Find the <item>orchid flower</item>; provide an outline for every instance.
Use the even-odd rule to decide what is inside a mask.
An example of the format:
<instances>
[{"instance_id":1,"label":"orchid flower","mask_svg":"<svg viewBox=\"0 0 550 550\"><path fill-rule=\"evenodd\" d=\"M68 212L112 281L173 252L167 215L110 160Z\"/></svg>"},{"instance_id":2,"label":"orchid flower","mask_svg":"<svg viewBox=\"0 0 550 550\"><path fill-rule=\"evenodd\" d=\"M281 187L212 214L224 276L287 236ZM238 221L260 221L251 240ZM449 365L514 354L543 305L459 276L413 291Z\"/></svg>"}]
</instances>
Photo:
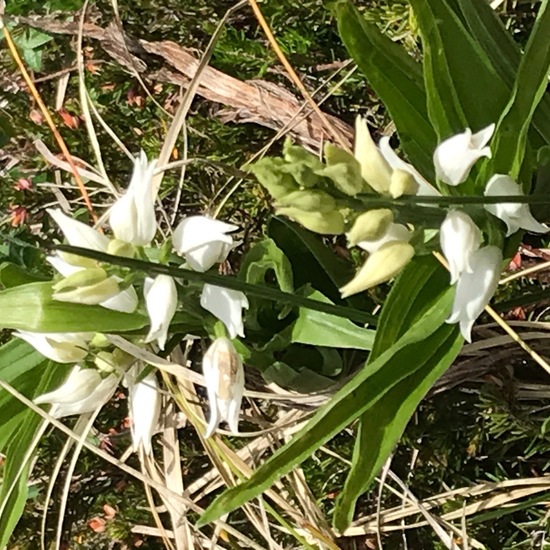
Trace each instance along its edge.
<instances>
[{"instance_id":1,"label":"orchid flower","mask_svg":"<svg viewBox=\"0 0 550 550\"><path fill-rule=\"evenodd\" d=\"M478 250L481 244L481 233L479 229L467 214L458 210L451 210L447 215L440 228L440 242L443 253L449 264L449 268L451 276L451 285L455 283L462 272L472 273L471 257L473 253Z\"/></svg>"},{"instance_id":2,"label":"orchid flower","mask_svg":"<svg viewBox=\"0 0 550 550\"><path fill-rule=\"evenodd\" d=\"M466 341L471 342L471 330L476 320L489 302L497 287L500 275L503 256L501 250L494 246L486 246L472 253L469 259L471 271L464 271L459 275L451 316L447 319L447 323L459 323L461 332Z\"/></svg>"},{"instance_id":3,"label":"orchid flower","mask_svg":"<svg viewBox=\"0 0 550 550\"><path fill-rule=\"evenodd\" d=\"M144 293L147 311L151 322L150 330L145 340L146 343L156 339L161 350L164 350L170 323L174 315L177 308L177 292L176 285L173 278L167 275L158 275L155 279L145 278Z\"/></svg>"},{"instance_id":4,"label":"orchid flower","mask_svg":"<svg viewBox=\"0 0 550 550\"><path fill-rule=\"evenodd\" d=\"M456 186L466 180L472 167L476 161L483 157L491 158L491 150L487 145L491 138L496 126L492 124L474 134L468 127L464 132L455 135L445 140L437 146L433 156L434 165L438 179L449 185Z\"/></svg>"},{"instance_id":5,"label":"orchid flower","mask_svg":"<svg viewBox=\"0 0 550 550\"><path fill-rule=\"evenodd\" d=\"M34 399L35 404L51 403L52 407L50 413L55 419L73 415L93 412L109 400L118 384L119 377L113 374L103 377L98 370L91 368L82 368L76 365L71 371L65 382L57 389L42 395Z\"/></svg>"},{"instance_id":6,"label":"orchid flower","mask_svg":"<svg viewBox=\"0 0 550 550\"><path fill-rule=\"evenodd\" d=\"M187 262L194 271L205 272L217 263L223 262L233 246L233 238L226 234L239 228L237 226L204 216L191 216L182 220L175 229L172 238L173 246L178 253L184 255Z\"/></svg>"},{"instance_id":7,"label":"orchid flower","mask_svg":"<svg viewBox=\"0 0 550 550\"><path fill-rule=\"evenodd\" d=\"M55 362L62 363L75 363L84 359L88 353L88 341L92 338L92 333L40 333L24 331L16 331L12 335L25 341L35 348L38 352L47 358Z\"/></svg>"},{"instance_id":8,"label":"orchid flower","mask_svg":"<svg viewBox=\"0 0 550 550\"><path fill-rule=\"evenodd\" d=\"M135 158L133 174L127 191L112 205L109 216L109 222L116 239L138 246L147 246L153 239L157 229L157 225L155 213L155 203L156 195L153 185L153 178L157 160L148 161L145 152L141 151L140 156Z\"/></svg>"},{"instance_id":9,"label":"orchid flower","mask_svg":"<svg viewBox=\"0 0 550 550\"><path fill-rule=\"evenodd\" d=\"M244 390L244 371L242 361L233 344L229 339L222 337L216 339L208 349L203 359L202 365L210 407L210 416L205 437L210 437L215 431L221 421L226 421L232 434L238 434L238 425L239 413Z\"/></svg>"},{"instance_id":10,"label":"orchid flower","mask_svg":"<svg viewBox=\"0 0 550 550\"><path fill-rule=\"evenodd\" d=\"M144 452L149 455L152 453L151 439L159 419L161 408L161 396L158 390L158 383L154 373L150 373L137 383L134 382L137 372L136 367L126 377L134 380L129 385L129 410L132 423L131 429L134 451L137 451L140 446L143 446Z\"/></svg>"},{"instance_id":11,"label":"orchid flower","mask_svg":"<svg viewBox=\"0 0 550 550\"><path fill-rule=\"evenodd\" d=\"M105 235L83 223L73 219L57 209L48 209L48 213L54 220L70 245L94 250L107 253L110 241ZM69 254L61 253L54 256L47 256L47 260L63 277L70 277L87 269L97 267L98 263L92 260ZM100 302L102 306L108 309L129 313L134 312L138 304L138 298L135 289L131 286L124 289ZM113 282L119 283L121 279L112 275Z\"/></svg>"},{"instance_id":12,"label":"orchid flower","mask_svg":"<svg viewBox=\"0 0 550 550\"><path fill-rule=\"evenodd\" d=\"M484 205L485 209L493 215L502 220L507 225L507 238L520 229L523 229L535 233L544 233L548 232L550 228L545 225L538 222L531 213L528 204L524 203L500 203L496 204L488 204ZM513 179L506 175L496 174L489 181L484 192L484 196L508 196L523 195L522 188Z\"/></svg>"},{"instance_id":13,"label":"orchid flower","mask_svg":"<svg viewBox=\"0 0 550 550\"><path fill-rule=\"evenodd\" d=\"M242 309L248 309L249 305L248 300L244 293L210 284L205 284L203 288L200 300L201 306L223 322L227 329L230 338L233 339L238 336L244 337L244 329L242 315Z\"/></svg>"}]
</instances>

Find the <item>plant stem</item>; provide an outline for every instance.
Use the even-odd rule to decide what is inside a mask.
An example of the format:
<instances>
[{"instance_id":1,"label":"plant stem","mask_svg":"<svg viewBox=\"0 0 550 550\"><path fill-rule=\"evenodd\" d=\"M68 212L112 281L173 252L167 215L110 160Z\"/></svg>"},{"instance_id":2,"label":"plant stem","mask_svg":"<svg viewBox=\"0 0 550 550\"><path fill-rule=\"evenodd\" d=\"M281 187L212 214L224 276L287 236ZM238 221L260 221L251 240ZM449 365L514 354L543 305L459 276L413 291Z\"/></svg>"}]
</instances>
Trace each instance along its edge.
<instances>
[{"instance_id":1,"label":"plant stem","mask_svg":"<svg viewBox=\"0 0 550 550\"><path fill-rule=\"evenodd\" d=\"M307 298L298 294L285 292L271 287L247 283L236 278L209 273L203 273L177 267L157 264L142 260L127 258L88 249L66 245L56 245L55 249L131 269L145 272L149 274L165 274L174 278L211 284L234 290L241 291L250 296L276 301L298 307L302 307L345 318L362 323L376 324L377 319L374 315L346 306L337 305Z\"/></svg>"}]
</instances>

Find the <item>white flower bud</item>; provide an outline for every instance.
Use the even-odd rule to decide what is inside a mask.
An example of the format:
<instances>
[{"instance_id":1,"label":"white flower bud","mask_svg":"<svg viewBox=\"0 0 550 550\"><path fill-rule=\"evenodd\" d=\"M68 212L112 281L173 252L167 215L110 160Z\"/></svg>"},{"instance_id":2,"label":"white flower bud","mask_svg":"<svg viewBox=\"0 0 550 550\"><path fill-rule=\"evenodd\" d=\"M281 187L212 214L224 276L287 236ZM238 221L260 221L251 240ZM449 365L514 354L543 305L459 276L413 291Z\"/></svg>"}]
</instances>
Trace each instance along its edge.
<instances>
[{"instance_id":1,"label":"white flower bud","mask_svg":"<svg viewBox=\"0 0 550 550\"><path fill-rule=\"evenodd\" d=\"M231 432L235 434L238 433L238 421L242 398L244 391L244 371L241 358L230 340L222 337L216 339L207 351L203 359L203 370L210 407L210 417L205 437L210 437L215 431L221 421L227 422Z\"/></svg>"},{"instance_id":2,"label":"white flower bud","mask_svg":"<svg viewBox=\"0 0 550 550\"><path fill-rule=\"evenodd\" d=\"M462 272L472 272L470 260L472 253L478 250L481 244L481 232L469 216L464 212L457 210L450 210L440 228L440 242L443 253L449 264L449 269L451 276L451 284L455 283Z\"/></svg>"},{"instance_id":3,"label":"white flower bud","mask_svg":"<svg viewBox=\"0 0 550 550\"><path fill-rule=\"evenodd\" d=\"M147 278L145 281L144 293L147 311L151 322L150 330L145 340L146 344L156 339L161 350L164 350L170 323L176 311L177 305L177 289L173 278L167 275L158 275L155 279Z\"/></svg>"},{"instance_id":4,"label":"white flower bud","mask_svg":"<svg viewBox=\"0 0 550 550\"><path fill-rule=\"evenodd\" d=\"M134 451L137 451L140 445L142 445L145 453L150 455L152 452L151 440L159 419L161 408L161 395L158 390L158 383L155 374L151 372L138 383L131 383L129 386L129 408L132 425L131 429ZM136 377L138 370L134 368L129 378Z\"/></svg>"}]
</instances>

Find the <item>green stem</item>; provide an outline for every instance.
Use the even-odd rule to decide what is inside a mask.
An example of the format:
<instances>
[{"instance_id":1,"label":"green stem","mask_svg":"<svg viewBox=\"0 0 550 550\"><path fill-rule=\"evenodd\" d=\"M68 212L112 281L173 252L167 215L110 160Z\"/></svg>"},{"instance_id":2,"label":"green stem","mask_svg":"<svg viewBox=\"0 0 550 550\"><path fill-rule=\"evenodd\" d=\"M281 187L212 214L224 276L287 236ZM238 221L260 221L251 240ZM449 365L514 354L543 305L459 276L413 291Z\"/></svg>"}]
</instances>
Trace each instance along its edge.
<instances>
[{"instance_id":1,"label":"green stem","mask_svg":"<svg viewBox=\"0 0 550 550\"><path fill-rule=\"evenodd\" d=\"M381 207L391 208L396 206L417 205L415 204L424 205L431 204L443 206L461 205L480 204L478 205L506 203L550 204L550 195L545 195L529 196L525 195L491 196L421 196L417 195L403 196L397 199L393 199L372 194L361 194L355 197L367 205L371 205L375 204Z\"/></svg>"},{"instance_id":2,"label":"green stem","mask_svg":"<svg viewBox=\"0 0 550 550\"><path fill-rule=\"evenodd\" d=\"M126 258L88 249L66 245L55 245L56 249L107 263L145 272L149 274L165 274L174 278L211 284L243 292L247 295L279 302L322 312L362 323L376 324L377 318L371 314L353 308L322 302L269 287L246 283L235 278L209 273L202 273L180 268L157 264L142 260Z\"/></svg>"}]
</instances>

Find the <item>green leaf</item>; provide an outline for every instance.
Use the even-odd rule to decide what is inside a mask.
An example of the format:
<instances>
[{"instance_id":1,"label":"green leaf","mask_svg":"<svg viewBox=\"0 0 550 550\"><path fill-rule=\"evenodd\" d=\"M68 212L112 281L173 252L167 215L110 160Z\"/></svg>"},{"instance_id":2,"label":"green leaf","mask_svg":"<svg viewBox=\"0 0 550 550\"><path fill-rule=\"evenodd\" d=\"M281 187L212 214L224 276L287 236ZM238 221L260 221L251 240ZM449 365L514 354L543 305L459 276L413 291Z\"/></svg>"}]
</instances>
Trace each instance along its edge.
<instances>
[{"instance_id":1,"label":"green leaf","mask_svg":"<svg viewBox=\"0 0 550 550\"><path fill-rule=\"evenodd\" d=\"M51 282L45 282L20 285L0 292L0 310L2 314L0 318L0 328L7 329L14 329L41 332L110 332L127 331L140 329L148 325L149 321L147 317L138 313L131 314L113 311L99 306L90 306L57 301L52 298Z\"/></svg>"},{"instance_id":2,"label":"green leaf","mask_svg":"<svg viewBox=\"0 0 550 550\"><path fill-rule=\"evenodd\" d=\"M273 239L289 260L292 267L294 284L297 289L308 284L319 291L335 304L347 302L357 308L368 312L375 306L368 297L359 295L353 297L345 301L341 299L339 288L351 280L355 274L355 269L351 262L346 261L339 257L325 245L319 237L286 218L273 217L270 221L268 227L268 234Z\"/></svg>"},{"instance_id":3,"label":"green leaf","mask_svg":"<svg viewBox=\"0 0 550 550\"><path fill-rule=\"evenodd\" d=\"M39 274L33 273L22 267L10 262L3 262L0 266L0 285L7 288L40 281L44 281L45 278Z\"/></svg>"},{"instance_id":4,"label":"green leaf","mask_svg":"<svg viewBox=\"0 0 550 550\"><path fill-rule=\"evenodd\" d=\"M5 547L13 530L19 519L24 508L27 496L27 483L31 460L24 463L25 456L41 423L42 419L10 394L0 389L0 418L7 419L0 427L0 448L5 457L0 495L0 507L3 511L0 515L0 548ZM68 370L65 365L59 365L46 360L25 342L15 339L0 348L0 379L8 383L25 396L32 399L58 385Z\"/></svg>"},{"instance_id":5,"label":"green leaf","mask_svg":"<svg viewBox=\"0 0 550 550\"><path fill-rule=\"evenodd\" d=\"M374 339L375 331L360 327L356 325L347 319L316 311L300 308L299 316L292 328L291 342L297 343L338 348L344 348L362 350L371 350ZM317 291L313 291L308 297L330 303L328 299Z\"/></svg>"},{"instance_id":6,"label":"green leaf","mask_svg":"<svg viewBox=\"0 0 550 550\"><path fill-rule=\"evenodd\" d=\"M457 14L458 8L456 2L448 0L410 0L421 33L424 59L424 72L427 94L429 116L440 141L468 127L476 131L494 122L500 115L508 99L509 90L476 38L470 34Z\"/></svg>"},{"instance_id":7,"label":"green leaf","mask_svg":"<svg viewBox=\"0 0 550 550\"><path fill-rule=\"evenodd\" d=\"M276 282L279 288L285 292L293 292L294 288L293 283L292 268L287 258L281 250L272 239L267 238L255 244L246 255L239 271L239 278L244 280L248 283L265 286L267 283L267 277L271 274L275 275ZM246 318L248 326L258 329L261 324L258 319L259 308L274 308L280 313L280 306L273 302L268 302L262 299L250 298L250 306Z\"/></svg>"},{"instance_id":8,"label":"green leaf","mask_svg":"<svg viewBox=\"0 0 550 550\"><path fill-rule=\"evenodd\" d=\"M550 26L550 13L549 4L547 0L540 4L538 16L521 60L515 81L510 100L498 123L493 142L493 160L487 164L487 174L495 173L508 174L514 179L518 179L526 152L528 133L535 110L542 98L548 84L548 74L550 70L550 34L548 30Z\"/></svg>"},{"instance_id":9,"label":"green leaf","mask_svg":"<svg viewBox=\"0 0 550 550\"><path fill-rule=\"evenodd\" d=\"M436 136L428 118L426 102L426 93L422 76L422 68L402 47L396 44L366 21L350 1L346 0L337 3L335 9L339 32L346 48L388 110L396 126L402 147L411 162L430 180L433 176L432 154L437 143Z\"/></svg>"},{"instance_id":10,"label":"green leaf","mask_svg":"<svg viewBox=\"0 0 550 550\"><path fill-rule=\"evenodd\" d=\"M430 361L395 386L361 417L350 473L346 481L345 486L337 501L334 516L334 526L342 532L352 521L356 502L360 495L367 491L375 476L393 449L419 403L435 382L450 365L461 349L462 340L457 327L447 327L447 338L440 348L432 350L433 355ZM410 326L420 323L427 312L434 309L441 300L445 300L449 290L449 274L433 256L415 257L396 281L383 307L373 349L369 357L369 363L376 360L386 349L405 334Z\"/></svg>"},{"instance_id":11,"label":"green leaf","mask_svg":"<svg viewBox=\"0 0 550 550\"><path fill-rule=\"evenodd\" d=\"M402 337L376 359L370 363L332 397L329 403L321 408L301 431L294 436L292 440L273 455L256 470L251 477L236 487L227 490L212 503L199 520L199 525L204 525L233 510L259 495L277 480L288 472L351 422L369 410L398 384L424 367L430 370L434 367L434 351L442 348L455 328L444 323L451 305L453 291L450 287L418 322L408 329Z\"/></svg>"}]
</instances>

